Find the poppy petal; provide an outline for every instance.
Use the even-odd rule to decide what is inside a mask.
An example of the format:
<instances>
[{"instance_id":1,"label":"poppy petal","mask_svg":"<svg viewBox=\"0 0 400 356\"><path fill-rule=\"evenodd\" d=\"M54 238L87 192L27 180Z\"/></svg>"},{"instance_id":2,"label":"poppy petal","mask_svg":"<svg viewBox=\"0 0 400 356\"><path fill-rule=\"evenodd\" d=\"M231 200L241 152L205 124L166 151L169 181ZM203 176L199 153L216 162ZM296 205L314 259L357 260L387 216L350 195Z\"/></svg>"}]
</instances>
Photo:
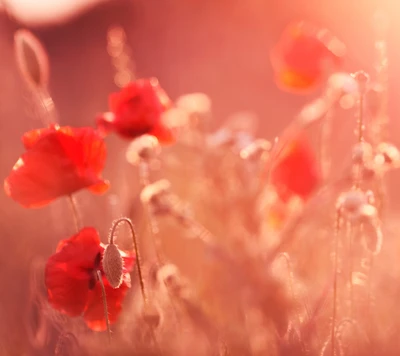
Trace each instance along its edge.
<instances>
[{"instance_id":1,"label":"poppy petal","mask_svg":"<svg viewBox=\"0 0 400 356\"><path fill-rule=\"evenodd\" d=\"M276 82L280 89L289 91L293 91L298 92L298 91L305 92L309 90L314 88L318 83L318 76L313 77L309 77L296 72L292 70L284 70L276 74Z\"/></svg>"},{"instance_id":2,"label":"poppy petal","mask_svg":"<svg viewBox=\"0 0 400 356\"><path fill-rule=\"evenodd\" d=\"M109 189L110 185L111 184L107 181L98 180L100 181L97 183L96 183L88 188L92 193L101 195L102 194L103 194Z\"/></svg>"},{"instance_id":3,"label":"poppy petal","mask_svg":"<svg viewBox=\"0 0 400 356\"><path fill-rule=\"evenodd\" d=\"M344 53L344 45L328 31L304 22L293 22L286 28L278 42L271 51L270 58L272 66L276 74L277 83L281 89L301 92L305 89L313 89L327 77L328 72L340 65L342 61L341 58Z\"/></svg>"},{"instance_id":4,"label":"poppy petal","mask_svg":"<svg viewBox=\"0 0 400 356\"><path fill-rule=\"evenodd\" d=\"M282 153L271 173L271 181L275 186L280 197L285 200L294 194L306 199L312 194L321 182L321 175L319 171L319 167L318 162L312 149L305 137L300 136L290 142Z\"/></svg>"},{"instance_id":5,"label":"poppy petal","mask_svg":"<svg viewBox=\"0 0 400 356\"><path fill-rule=\"evenodd\" d=\"M114 124L115 119L115 115L111 112L107 112L98 116L95 121L98 129L100 133L104 136L114 131L115 127L115 122Z\"/></svg>"},{"instance_id":6,"label":"poppy petal","mask_svg":"<svg viewBox=\"0 0 400 356\"><path fill-rule=\"evenodd\" d=\"M175 142L175 138L171 130L160 123L158 125L154 126L152 130L148 133L151 135L155 136L161 144L171 144Z\"/></svg>"},{"instance_id":7,"label":"poppy petal","mask_svg":"<svg viewBox=\"0 0 400 356\"><path fill-rule=\"evenodd\" d=\"M127 252L119 250L123 260L123 268L124 272L128 273L132 271L136 260L136 258L134 254L130 252Z\"/></svg>"},{"instance_id":8,"label":"poppy petal","mask_svg":"<svg viewBox=\"0 0 400 356\"><path fill-rule=\"evenodd\" d=\"M83 313L88 302L89 285L91 278L90 272L94 267L94 262L97 256L102 253L102 249L97 231L93 228L84 228L77 234L68 239L61 241L57 248L57 252L48 259L45 268L45 282L48 294L48 298L49 302L53 307L61 312L70 316L77 316Z\"/></svg>"},{"instance_id":9,"label":"poppy petal","mask_svg":"<svg viewBox=\"0 0 400 356\"><path fill-rule=\"evenodd\" d=\"M84 314L84 320L89 328L95 331L102 331L106 330L106 323L104 314L104 310L102 290L100 283L98 281L92 290L89 291L88 302ZM109 322L112 324L116 322L122 309L122 304L126 294L130 286L130 277L128 273L123 276L123 281L120 287L116 289L112 288L105 277L103 276L102 280L105 288Z\"/></svg>"},{"instance_id":10,"label":"poppy petal","mask_svg":"<svg viewBox=\"0 0 400 356\"><path fill-rule=\"evenodd\" d=\"M43 206L59 197L72 194L79 190L96 186L98 192L105 192L105 182L99 177L104 167L106 155L105 143L99 134L92 128L85 128L75 129L68 127L57 129L53 128L33 131L24 136L23 140L28 149L15 164L10 174L3 183L6 194L24 206L30 208ZM102 184L102 189L97 188Z\"/></svg>"},{"instance_id":11,"label":"poppy petal","mask_svg":"<svg viewBox=\"0 0 400 356\"><path fill-rule=\"evenodd\" d=\"M156 78L140 79L130 83L117 93L112 93L109 97L109 106L111 111L114 116L110 119L107 112L97 119L97 123L99 130L105 134L113 131L117 133L122 137L128 139L133 139L142 135L147 134L156 133L157 138L163 143L170 143L174 142L174 138L170 130L166 129L161 123L161 117L163 113L173 105L166 93L160 86Z\"/></svg>"}]
</instances>

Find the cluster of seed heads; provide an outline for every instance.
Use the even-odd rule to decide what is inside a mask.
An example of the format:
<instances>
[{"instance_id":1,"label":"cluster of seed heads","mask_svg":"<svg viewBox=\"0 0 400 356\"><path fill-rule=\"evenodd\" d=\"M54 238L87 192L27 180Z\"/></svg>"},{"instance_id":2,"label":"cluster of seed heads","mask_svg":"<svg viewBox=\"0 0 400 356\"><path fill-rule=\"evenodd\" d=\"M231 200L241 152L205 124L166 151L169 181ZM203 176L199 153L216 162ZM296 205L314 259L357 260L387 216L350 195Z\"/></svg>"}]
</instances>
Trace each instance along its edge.
<instances>
[{"instance_id":1,"label":"cluster of seed heads","mask_svg":"<svg viewBox=\"0 0 400 356\"><path fill-rule=\"evenodd\" d=\"M400 153L396 146L392 144L384 142L379 144L375 149L370 143L363 141L353 145L352 156L352 161L354 165L358 165L362 167L362 180L368 180L377 176L381 176L391 170L400 167Z\"/></svg>"}]
</instances>

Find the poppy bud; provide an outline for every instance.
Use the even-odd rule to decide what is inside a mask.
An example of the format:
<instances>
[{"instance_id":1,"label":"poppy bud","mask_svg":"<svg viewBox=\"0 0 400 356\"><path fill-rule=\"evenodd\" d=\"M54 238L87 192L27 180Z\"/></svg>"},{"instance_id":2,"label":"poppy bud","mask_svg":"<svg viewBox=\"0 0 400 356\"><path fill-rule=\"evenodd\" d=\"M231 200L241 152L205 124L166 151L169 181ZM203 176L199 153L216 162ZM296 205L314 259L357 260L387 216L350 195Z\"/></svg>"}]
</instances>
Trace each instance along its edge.
<instances>
[{"instance_id":1,"label":"poppy bud","mask_svg":"<svg viewBox=\"0 0 400 356\"><path fill-rule=\"evenodd\" d=\"M37 38L28 30L21 29L16 32L14 37L15 53L18 67L23 77L29 85L37 89L42 89L47 86L49 75L49 66L47 54L43 46Z\"/></svg>"},{"instance_id":2,"label":"poppy bud","mask_svg":"<svg viewBox=\"0 0 400 356\"><path fill-rule=\"evenodd\" d=\"M119 288L122 284L123 270L123 262L122 257L116 245L111 242L105 249L103 256L102 263L103 269L106 277L111 286L115 289Z\"/></svg>"}]
</instances>

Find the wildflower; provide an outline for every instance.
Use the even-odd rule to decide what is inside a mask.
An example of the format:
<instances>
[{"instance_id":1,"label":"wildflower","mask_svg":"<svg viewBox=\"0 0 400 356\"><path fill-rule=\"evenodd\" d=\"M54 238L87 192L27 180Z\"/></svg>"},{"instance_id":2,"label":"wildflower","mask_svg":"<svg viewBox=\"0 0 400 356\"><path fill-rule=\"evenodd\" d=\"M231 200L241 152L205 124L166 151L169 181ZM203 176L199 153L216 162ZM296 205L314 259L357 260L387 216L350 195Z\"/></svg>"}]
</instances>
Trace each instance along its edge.
<instances>
[{"instance_id":1,"label":"wildflower","mask_svg":"<svg viewBox=\"0 0 400 356\"><path fill-rule=\"evenodd\" d=\"M122 281L118 288L113 288L108 281L102 268L102 260L105 247L101 244L98 232L93 227L86 227L73 236L60 242L55 253L48 259L45 269L45 282L47 290L49 303L57 310L71 317L83 315L84 320L89 328L96 331L102 331L106 329L106 322L104 314L101 286L97 276L97 270L101 271L102 281L104 285L110 324L115 323L122 309L122 304L130 284L130 277L128 272L133 268L134 257L121 251L120 252L124 262Z\"/></svg>"},{"instance_id":2,"label":"wildflower","mask_svg":"<svg viewBox=\"0 0 400 356\"><path fill-rule=\"evenodd\" d=\"M271 175L271 181L277 191L280 198L285 201L294 196L298 196L306 200L321 183L322 178L319 170L318 163L313 151L308 142L304 137L300 136L291 141L277 158L277 161L272 168Z\"/></svg>"},{"instance_id":3,"label":"wildflower","mask_svg":"<svg viewBox=\"0 0 400 356\"><path fill-rule=\"evenodd\" d=\"M26 151L15 164L9 176L5 179L4 188L7 195L25 207L30 208L41 207L58 198L86 188L95 193L104 193L110 185L100 177L104 167L106 155L106 147L104 141L94 129L89 127L77 128L67 127L61 127L54 125L47 128L30 131L24 134L22 138Z\"/></svg>"},{"instance_id":4,"label":"wildflower","mask_svg":"<svg viewBox=\"0 0 400 356\"><path fill-rule=\"evenodd\" d=\"M302 22L297 22L290 24L281 37L278 43L271 52L271 61L276 77L277 84L284 90L295 91L307 91L315 87L323 80L327 73L327 69L339 66L346 47L326 30L317 28L309 24Z\"/></svg>"},{"instance_id":5,"label":"wildflower","mask_svg":"<svg viewBox=\"0 0 400 356\"><path fill-rule=\"evenodd\" d=\"M154 136L162 143L170 143L174 142L174 138L170 129L166 127L162 120L162 114L172 105L168 97L155 78L149 79L141 79L130 83L123 88L117 93L112 93L109 97L109 104L111 112L104 113L97 119L97 123L100 130L105 133L114 132L125 138L130 139L136 138L144 134L149 134Z\"/></svg>"}]
</instances>

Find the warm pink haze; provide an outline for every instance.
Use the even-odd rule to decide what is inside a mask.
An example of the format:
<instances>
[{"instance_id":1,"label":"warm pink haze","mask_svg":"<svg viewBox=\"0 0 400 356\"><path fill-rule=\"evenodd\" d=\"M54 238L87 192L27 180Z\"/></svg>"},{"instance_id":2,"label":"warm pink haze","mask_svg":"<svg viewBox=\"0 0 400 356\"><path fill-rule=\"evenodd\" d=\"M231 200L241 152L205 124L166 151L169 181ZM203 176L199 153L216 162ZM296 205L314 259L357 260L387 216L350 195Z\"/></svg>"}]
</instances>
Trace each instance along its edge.
<instances>
[{"instance_id":1,"label":"warm pink haze","mask_svg":"<svg viewBox=\"0 0 400 356\"><path fill-rule=\"evenodd\" d=\"M397 306L400 299L399 229L400 107L398 97L400 77L400 3L394 0L79 0L0 0L0 171L3 187L0 193L0 286L0 356L94 355L99 356L394 356L400 354L400 317Z\"/></svg>"}]
</instances>

